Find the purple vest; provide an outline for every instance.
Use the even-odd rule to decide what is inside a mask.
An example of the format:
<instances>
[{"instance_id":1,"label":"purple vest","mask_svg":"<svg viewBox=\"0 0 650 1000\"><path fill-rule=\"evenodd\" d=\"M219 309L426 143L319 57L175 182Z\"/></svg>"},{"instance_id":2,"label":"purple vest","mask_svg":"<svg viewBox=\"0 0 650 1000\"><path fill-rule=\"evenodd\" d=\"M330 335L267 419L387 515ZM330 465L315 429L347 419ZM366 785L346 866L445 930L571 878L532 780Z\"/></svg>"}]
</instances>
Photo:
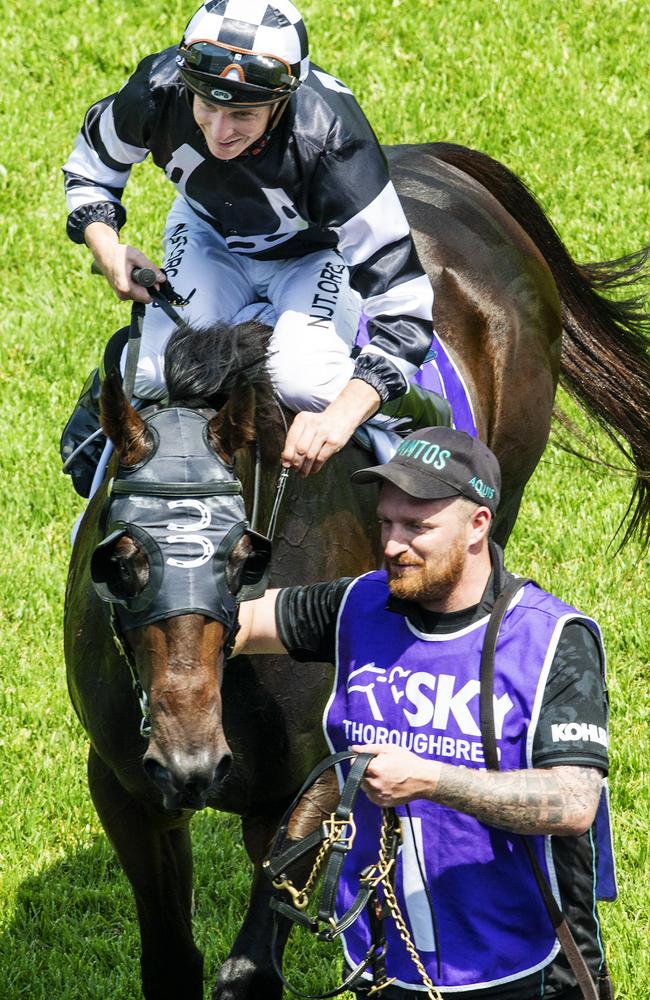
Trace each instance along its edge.
<instances>
[{"instance_id":1,"label":"purple vest","mask_svg":"<svg viewBox=\"0 0 650 1000\"><path fill-rule=\"evenodd\" d=\"M524 977L545 967L558 952L558 945L520 838L437 803L419 800L410 803L411 825L403 807L397 810L402 819L403 845L398 858L396 892L416 947L432 980L444 989L488 987ZM333 753L354 744L386 742L404 746L423 757L471 768L485 768L479 724L479 667L487 617L453 634L429 636L418 632L405 618L385 610L388 593L385 572L375 572L352 582L339 612L335 687L324 712L323 725ZM517 594L502 623L495 658L494 713L501 770L532 768L532 745L547 677L561 630L567 619L584 619L601 642L597 624L530 583ZM344 867L336 907L342 915L356 896L359 872L377 861L380 810L361 794L354 809L358 833ZM421 987L419 976L390 918L386 923L388 945L387 972L405 987ZM366 953L370 942L367 920L361 918L344 934L344 948L349 964L356 965ZM559 902L548 836L528 838ZM435 910L439 939L439 956L436 951L431 917L418 862L422 865Z\"/></svg>"}]
</instances>

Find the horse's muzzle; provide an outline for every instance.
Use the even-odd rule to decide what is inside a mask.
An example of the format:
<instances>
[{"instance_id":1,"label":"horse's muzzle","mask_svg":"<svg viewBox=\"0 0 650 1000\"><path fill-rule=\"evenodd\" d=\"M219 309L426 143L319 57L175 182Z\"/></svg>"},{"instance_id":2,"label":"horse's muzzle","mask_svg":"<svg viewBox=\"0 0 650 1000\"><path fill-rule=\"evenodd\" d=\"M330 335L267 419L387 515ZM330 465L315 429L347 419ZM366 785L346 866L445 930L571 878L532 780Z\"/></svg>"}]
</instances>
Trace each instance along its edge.
<instances>
[{"instance_id":1,"label":"horse's muzzle","mask_svg":"<svg viewBox=\"0 0 650 1000\"><path fill-rule=\"evenodd\" d=\"M216 791L229 772L232 764L232 755L228 752L222 753L215 765L213 756L203 762L195 756L177 756L173 762L162 763L151 751L146 752L143 762L145 772L162 793L164 807L169 810L187 809L198 810L205 808L209 796Z\"/></svg>"}]
</instances>

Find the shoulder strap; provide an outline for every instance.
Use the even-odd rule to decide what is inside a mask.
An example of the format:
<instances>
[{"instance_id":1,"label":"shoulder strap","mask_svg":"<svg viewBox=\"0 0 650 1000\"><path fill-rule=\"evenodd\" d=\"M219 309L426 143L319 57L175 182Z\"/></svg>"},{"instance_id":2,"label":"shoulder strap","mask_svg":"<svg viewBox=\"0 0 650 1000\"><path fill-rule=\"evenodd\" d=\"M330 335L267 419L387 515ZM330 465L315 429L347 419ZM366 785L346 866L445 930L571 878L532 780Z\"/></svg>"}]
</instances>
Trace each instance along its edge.
<instances>
[{"instance_id":1,"label":"shoulder strap","mask_svg":"<svg viewBox=\"0 0 650 1000\"><path fill-rule=\"evenodd\" d=\"M479 706L481 735L486 766L490 770L499 770L495 731L493 698L495 653L497 641L502 621L513 598L530 580L526 578L509 577L494 604L487 627L481 655Z\"/></svg>"},{"instance_id":2,"label":"shoulder strap","mask_svg":"<svg viewBox=\"0 0 650 1000\"><path fill-rule=\"evenodd\" d=\"M481 657L480 674L480 716L481 734L486 765L489 770L499 770L499 764L495 734L493 698L495 653L500 627L506 612L515 594L531 580L510 576L495 602L486 631ZM564 916L556 900L546 877L540 866L527 837L521 837L550 919L581 992L584 1000L598 1000L598 995L591 975Z\"/></svg>"}]
</instances>

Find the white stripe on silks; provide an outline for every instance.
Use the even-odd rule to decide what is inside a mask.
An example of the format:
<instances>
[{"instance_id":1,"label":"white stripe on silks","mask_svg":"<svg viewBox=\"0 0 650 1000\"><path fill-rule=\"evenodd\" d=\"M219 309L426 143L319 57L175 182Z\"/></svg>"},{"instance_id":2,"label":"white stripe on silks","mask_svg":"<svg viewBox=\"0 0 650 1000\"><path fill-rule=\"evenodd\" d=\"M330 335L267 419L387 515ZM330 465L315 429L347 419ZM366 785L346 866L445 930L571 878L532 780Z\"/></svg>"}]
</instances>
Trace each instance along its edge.
<instances>
[{"instance_id":1,"label":"white stripe on silks","mask_svg":"<svg viewBox=\"0 0 650 1000\"><path fill-rule=\"evenodd\" d=\"M388 183L372 202L341 226L332 227L338 236L338 248L348 266L354 266L364 263L377 251L409 235L410 229L392 182Z\"/></svg>"},{"instance_id":2,"label":"white stripe on silks","mask_svg":"<svg viewBox=\"0 0 650 1000\"><path fill-rule=\"evenodd\" d=\"M365 354L376 355L382 356L391 362L402 374L408 383L420 369L415 365L402 358L389 353L381 348L372 344L372 342L364 347L360 352L359 357Z\"/></svg>"},{"instance_id":3,"label":"white stripe on silks","mask_svg":"<svg viewBox=\"0 0 650 1000\"><path fill-rule=\"evenodd\" d=\"M112 101L99 118L99 134L106 150L112 159L122 164L126 167L134 163L141 162L145 159L149 152L147 148L134 146L121 140L116 131L113 111L114 105Z\"/></svg>"},{"instance_id":4,"label":"white stripe on silks","mask_svg":"<svg viewBox=\"0 0 650 1000\"><path fill-rule=\"evenodd\" d=\"M69 212L73 212L78 208L91 204L108 201L115 203L119 203L118 199L113 195L101 187L91 186L76 186L66 189L66 202Z\"/></svg>"},{"instance_id":5,"label":"white stripe on silks","mask_svg":"<svg viewBox=\"0 0 650 1000\"><path fill-rule=\"evenodd\" d=\"M352 94L352 91L340 81L329 74L325 72L313 69L313 74L320 82L324 87L333 91L341 93Z\"/></svg>"},{"instance_id":6,"label":"white stripe on silks","mask_svg":"<svg viewBox=\"0 0 650 1000\"><path fill-rule=\"evenodd\" d=\"M433 289L429 280L425 275L422 275L391 287L385 293L368 297L364 302L364 311L369 317L374 318L383 315L400 316L405 315L414 317L432 322L433 301L434 297Z\"/></svg>"},{"instance_id":7,"label":"white stripe on silks","mask_svg":"<svg viewBox=\"0 0 650 1000\"><path fill-rule=\"evenodd\" d=\"M62 168L64 172L76 174L88 179L89 184L106 185L111 187L122 188L127 184L131 167L119 172L107 166L100 158L96 150L87 143L81 131L77 136L72 153Z\"/></svg>"}]
</instances>

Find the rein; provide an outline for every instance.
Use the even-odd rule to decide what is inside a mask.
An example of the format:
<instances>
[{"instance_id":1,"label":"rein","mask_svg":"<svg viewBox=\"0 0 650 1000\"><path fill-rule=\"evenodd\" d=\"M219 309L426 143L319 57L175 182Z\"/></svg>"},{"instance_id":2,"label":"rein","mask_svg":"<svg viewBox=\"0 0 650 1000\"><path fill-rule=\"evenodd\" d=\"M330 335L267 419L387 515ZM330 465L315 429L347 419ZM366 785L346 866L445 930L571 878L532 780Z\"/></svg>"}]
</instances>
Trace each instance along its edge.
<instances>
[{"instance_id":1,"label":"rein","mask_svg":"<svg viewBox=\"0 0 650 1000\"><path fill-rule=\"evenodd\" d=\"M144 739L149 739L151 732L150 708L148 696L138 678L136 666L131 650L123 641L116 614L114 604L109 604L109 623L115 647L126 662L131 676L132 687L138 701L141 713L140 734Z\"/></svg>"},{"instance_id":2,"label":"rein","mask_svg":"<svg viewBox=\"0 0 650 1000\"><path fill-rule=\"evenodd\" d=\"M284 815L262 869L278 893L269 903L273 913L271 956L274 969L286 988L304 1000L327 1000L357 986L366 970L371 969L373 982L366 995L378 994L396 980L387 978L385 961L387 948L384 926L385 917L389 912L421 977L429 1000L440 1000L440 996L426 972L413 943L394 891L395 867L399 845L402 839L400 819L394 809L383 809L377 862L360 872L358 892L353 903L338 920L335 911L337 889L345 859L353 844L356 834L353 807L367 768L374 755L344 751L325 758L313 769ZM338 987L322 994L305 994L297 990L284 976L278 956L279 917L283 917L307 929L321 941L332 942L356 921L364 911L368 912L372 941L365 956ZM291 815L306 792L325 771L345 760L352 761L336 810L308 836L281 851L281 845L287 836ZM302 889L297 888L287 873L291 866L313 850L317 850L315 861ZM321 884L316 917L305 913L319 877ZM289 893L290 902L280 896L280 892ZM377 890L382 886L383 902Z\"/></svg>"},{"instance_id":3,"label":"rein","mask_svg":"<svg viewBox=\"0 0 650 1000\"><path fill-rule=\"evenodd\" d=\"M281 467L276 486L276 494L267 529L266 535L272 542L277 524L277 519L290 471L290 467ZM261 456L258 448L256 448L255 458L253 492L253 506L251 516L251 527L256 531L259 512L259 502L261 479ZM288 432L288 427L282 407L276 398L276 403L284 426L285 438Z\"/></svg>"}]
</instances>

